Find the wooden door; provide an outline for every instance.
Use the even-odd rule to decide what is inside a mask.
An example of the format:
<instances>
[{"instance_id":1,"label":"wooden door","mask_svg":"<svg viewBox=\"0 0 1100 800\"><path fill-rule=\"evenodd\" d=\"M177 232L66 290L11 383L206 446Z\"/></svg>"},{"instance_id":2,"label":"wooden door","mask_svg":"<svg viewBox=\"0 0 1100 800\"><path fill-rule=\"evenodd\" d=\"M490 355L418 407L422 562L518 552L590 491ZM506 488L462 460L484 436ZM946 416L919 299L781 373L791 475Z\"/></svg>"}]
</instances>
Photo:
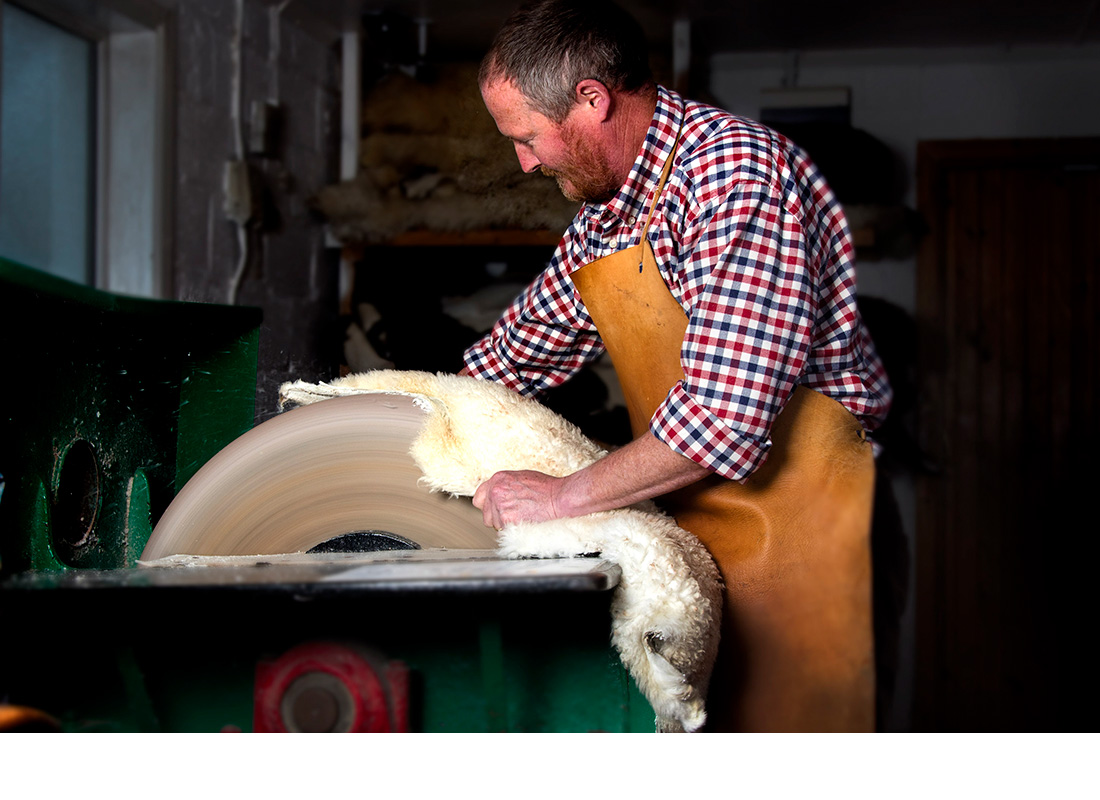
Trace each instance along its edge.
<instances>
[{"instance_id":1,"label":"wooden door","mask_svg":"<svg viewBox=\"0 0 1100 800\"><path fill-rule=\"evenodd\" d=\"M918 149L919 207L930 229L922 245L918 271L918 322L920 330L920 441L941 469L918 485L915 729L938 731L1038 731L1096 729L1095 593L1100 567L1096 561L1098 479L1097 390L1100 357L1097 318L1100 307L1100 139L926 142Z\"/></svg>"}]
</instances>

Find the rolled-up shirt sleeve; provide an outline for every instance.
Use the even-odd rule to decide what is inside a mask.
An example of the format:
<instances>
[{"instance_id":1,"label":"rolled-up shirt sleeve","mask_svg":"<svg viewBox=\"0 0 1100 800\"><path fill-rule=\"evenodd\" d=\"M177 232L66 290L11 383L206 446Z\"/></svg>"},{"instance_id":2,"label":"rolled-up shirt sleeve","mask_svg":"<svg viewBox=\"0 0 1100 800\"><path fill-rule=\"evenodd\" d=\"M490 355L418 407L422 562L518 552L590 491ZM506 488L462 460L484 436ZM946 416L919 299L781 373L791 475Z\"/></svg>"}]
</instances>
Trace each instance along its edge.
<instances>
[{"instance_id":1,"label":"rolled-up shirt sleeve","mask_svg":"<svg viewBox=\"0 0 1100 800\"><path fill-rule=\"evenodd\" d=\"M807 253L806 236L796 214L785 207L775 190L763 181L741 181L722 200L700 204L694 218L686 219L678 253L681 302L686 308L689 323L680 353L684 379L672 388L651 419L650 432L674 450L729 479L744 480L763 462L770 447L769 430L805 370L812 343L817 299Z\"/></svg>"},{"instance_id":2,"label":"rolled-up shirt sleeve","mask_svg":"<svg viewBox=\"0 0 1100 800\"><path fill-rule=\"evenodd\" d=\"M577 300L563 257L563 248L559 250L547 268L508 308L490 332L466 351L464 361L467 371L476 378L500 382L524 396L535 396L563 382L590 360L600 355L605 350L593 323Z\"/></svg>"}]
</instances>

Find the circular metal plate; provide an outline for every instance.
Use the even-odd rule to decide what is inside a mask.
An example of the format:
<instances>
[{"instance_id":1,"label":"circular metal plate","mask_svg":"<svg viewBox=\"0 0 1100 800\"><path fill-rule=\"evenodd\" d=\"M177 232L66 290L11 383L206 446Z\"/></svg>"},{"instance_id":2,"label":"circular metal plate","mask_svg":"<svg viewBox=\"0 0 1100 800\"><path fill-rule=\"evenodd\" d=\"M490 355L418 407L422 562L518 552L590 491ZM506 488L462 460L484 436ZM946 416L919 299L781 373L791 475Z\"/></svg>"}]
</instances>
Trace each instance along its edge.
<instances>
[{"instance_id":1,"label":"circular metal plate","mask_svg":"<svg viewBox=\"0 0 1100 800\"><path fill-rule=\"evenodd\" d=\"M481 513L466 499L428 491L418 483L421 473L407 452L424 421L424 413L407 395L369 394L330 399L293 409L256 426L221 450L185 485L159 521L141 556L146 561L173 555L256 555L299 552L346 533L365 530L387 531L428 548L494 549L497 533L484 525Z\"/></svg>"}]
</instances>

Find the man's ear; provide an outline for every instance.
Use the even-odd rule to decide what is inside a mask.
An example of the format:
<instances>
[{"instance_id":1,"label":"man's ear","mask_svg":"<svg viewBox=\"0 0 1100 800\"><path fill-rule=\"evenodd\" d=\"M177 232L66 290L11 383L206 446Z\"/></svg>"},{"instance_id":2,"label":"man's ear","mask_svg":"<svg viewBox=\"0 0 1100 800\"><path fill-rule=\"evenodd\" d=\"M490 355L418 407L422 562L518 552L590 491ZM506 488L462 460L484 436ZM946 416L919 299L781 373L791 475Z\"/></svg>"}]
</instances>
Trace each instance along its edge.
<instances>
[{"instance_id":1,"label":"man's ear","mask_svg":"<svg viewBox=\"0 0 1100 800\"><path fill-rule=\"evenodd\" d=\"M583 107L584 112L594 115L598 121L602 122L609 116L613 102L613 95L604 83L594 79L586 79L579 82L575 88L575 102Z\"/></svg>"}]
</instances>

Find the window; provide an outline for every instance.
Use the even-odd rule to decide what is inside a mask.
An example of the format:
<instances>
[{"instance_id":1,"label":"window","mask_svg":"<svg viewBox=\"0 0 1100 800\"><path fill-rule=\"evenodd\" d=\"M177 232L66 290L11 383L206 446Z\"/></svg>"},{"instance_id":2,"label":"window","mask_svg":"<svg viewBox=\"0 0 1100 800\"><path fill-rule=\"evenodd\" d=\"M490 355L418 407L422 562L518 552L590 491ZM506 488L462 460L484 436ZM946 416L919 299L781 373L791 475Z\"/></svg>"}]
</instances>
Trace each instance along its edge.
<instances>
[{"instance_id":1,"label":"window","mask_svg":"<svg viewBox=\"0 0 1100 800\"><path fill-rule=\"evenodd\" d=\"M0 256L112 292L152 297L168 297L165 261L167 214L165 187L167 90L165 48L168 14L161 5L143 0L100 0L94 4L75 0L0 0L2 76L0 83Z\"/></svg>"},{"instance_id":2,"label":"window","mask_svg":"<svg viewBox=\"0 0 1100 800\"><path fill-rule=\"evenodd\" d=\"M93 282L94 171L94 44L14 6L4 6L0 98L0 255L82 284Z\"/></svg>"}]
</instances>

